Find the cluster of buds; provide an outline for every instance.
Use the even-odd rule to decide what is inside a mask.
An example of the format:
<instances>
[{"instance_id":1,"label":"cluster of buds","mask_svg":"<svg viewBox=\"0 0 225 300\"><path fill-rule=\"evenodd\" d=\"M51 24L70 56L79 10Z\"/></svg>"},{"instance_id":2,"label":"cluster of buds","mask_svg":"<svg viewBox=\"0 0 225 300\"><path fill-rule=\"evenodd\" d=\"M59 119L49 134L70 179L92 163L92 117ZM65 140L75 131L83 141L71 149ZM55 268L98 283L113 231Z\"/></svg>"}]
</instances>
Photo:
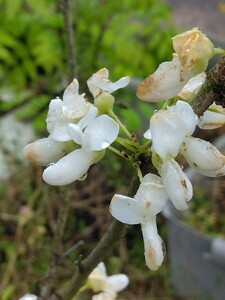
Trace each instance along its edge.
<instances>
[{"instance_id":1,"label":"cluster of buds","mask_svg":"<svg viewBox=\"0 0 225 300\"><path fill-rule=\"evenodd\" d=\"M157 270L164 260L164 248L162 240L158 234L156 222L156 215L161 212L169 199L178 210L186 210L193 195L192 185L182 168L176 160L178 154L183 155L189 165L204 175L213 177L225 175L225 158L211 143L192 136L197 125L202 129L213 129L225 125L225 110L214 103L200 118L195 114L190 103L206 80L206 69L209 61L216 52L212 43L197 27L172 38L175 54L174 52L172 61L162 63L155 72L147 77L137 88L137 97L144 101L153 102L168 100L166 104L151 117L149 129L143 134L144 138L143 146L136 141L133 145L132 136L113 112L114 97L110 94L118 89L126 86L129 82L129 77L124 77L113 83L108 78L108 69L102 69L90 77L87 82L88 87L93 97L93 103L88 102L84 94L80 95L78 91L79 85L76 79L68 86L63 95L63 100L56 98L50 102L48 114L46 121L49 134L47 138L38 140L26 146L23 153L27 159L39 165L47 166L43 173L43 180L52 185L65 185L81 178L86 174L91 165L101 160L107 148L123 156L120 151L110 146L115 140L129 150L140 154L150 152L152 156L152 163L158 172L158 175L149 173L143 177L139 169L140 185L134 197L117 194L113 197L110 206L110 213L121 222L128 224L141 224L144 242L146 264L152 270ZM120 129L124 130L130 140L119 138Z\"/></svg>"}]
</instances>

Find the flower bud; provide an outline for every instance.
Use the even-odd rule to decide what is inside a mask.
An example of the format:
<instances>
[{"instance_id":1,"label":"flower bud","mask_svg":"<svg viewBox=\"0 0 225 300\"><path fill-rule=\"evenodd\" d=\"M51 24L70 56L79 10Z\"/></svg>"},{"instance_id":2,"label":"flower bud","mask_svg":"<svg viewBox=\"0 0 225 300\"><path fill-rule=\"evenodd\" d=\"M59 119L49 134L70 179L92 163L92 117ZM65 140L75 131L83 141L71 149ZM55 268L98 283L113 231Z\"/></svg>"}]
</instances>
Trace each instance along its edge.
<instances>
[{"instance_id":1,"label":"flower bud","mask_svg":"<svg viewBox=\"0 0 225 300\"><path fill-rule=\"evenodd\" d=\"M195 74L201 73L201 72L205 71L208 65L209 59L211 59L214 54L214 47L211 41L207 37L206 35L201 32L198 28L193 28L193 29L182 33L172 38L173 43L173 47L175 51L178 55L180 61L185 70L191 71Z\"/></svg>"},{"instance_id":2,"label":"flower bud","mask_svg":"<svg viewBox=\"0 0 225 300\"><path fill-rule=\"evenodd\" d=\"M101 114L107 114L113 109L114 101L115 101L113 96L110 93L106 92L102 92L99 96L95 98L94 103L98 110Z\"/></svg>"},{"instance_id":3,"label":"flower bud","mask_svg":"<svg viewBox=\"0 0 225 300\"><path fill-rule=\"evenodd\" d=\"M57 161L62 157L64 156L65 152L65 144L60 142L55 141L50 138L44 138L35 141L25 146L23 152L25 158L33 163L37 165L46 166Z\"/></svg>"}]
</instances>

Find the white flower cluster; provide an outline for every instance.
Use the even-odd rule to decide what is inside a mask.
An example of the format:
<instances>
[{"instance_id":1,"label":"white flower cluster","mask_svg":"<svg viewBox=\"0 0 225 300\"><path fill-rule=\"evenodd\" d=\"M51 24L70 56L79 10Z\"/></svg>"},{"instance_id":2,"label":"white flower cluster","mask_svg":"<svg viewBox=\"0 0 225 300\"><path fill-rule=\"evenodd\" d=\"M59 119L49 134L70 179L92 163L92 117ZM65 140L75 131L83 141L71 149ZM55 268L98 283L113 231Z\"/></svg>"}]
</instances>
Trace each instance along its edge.
<instances>
[{"instance_id":1,"label":"white flower cluster","mask_svg":"<svg viewBox=\"0 0 225 300\"><path fill-rule=\"evenodd\" d=\"M51 100L46 121L49 134L47 138L40 139L28 145L24 148L24 156L33 163L47 167L43 173L43 179L49 184L58 186L69 184L85 175L91 165L99 161L104 155L104 150L116 139L119 132L119 126L113 119L102 111L109 110L113 103L114 98L110 93L129 84L129 77L124 77L113 83L108 79L109 74L107 69L101 69L90 78L87 82L89 89L93 96L95 105L87 101L84 94L80 95L78 91L79 85L76 79L68 86L63 95L63 100L58 98ZM71 146L69 141L73 141L73 151L67 153Z\"/></svg>"},{"instance_id":2,"label":"white flower cluster","mask_svg":"<svg viewBox=\"0 0 225 300\"><path fill-rule=\"evenodd\" d=\"M149 129L144 133L144 137L152 141L152 161L158 171L159 176L148 174L144 177L134 198L117 194L113 197L110 207L111 214L120 221L127 224L141 224L144 242L146 264L150 269L155 270L162 264L164 254L163 243L157 232L156 216L164 207L169 198L178 210L184 210L188 208L188 203L193 195L192 184L175 158L180 153L190 165L203 175L214 177L225 175L225 157L211 143L192 136L197 124L200 128L213 129L225 124L225 113L223 108L214 104L199 118L187 102L194 97L204 82L206 77L204 72L213 53L213 45L199 29L195 28L191 30L173 38L174 48L176 52L172 61L161 64L154 74L145 79L137 88L137 95L141 100L153 102L169 99L177 95L181 100L176 101L174 105L169 106L165 109L161 109L152 116Z\"/></svg>"},{"instance_id":3,"label":"white flower cluster","mask_svg":"<svg viewBox=\"0 0 225 300\"><path fill-rule=\"evenodd\" d=\"M119 144L136 153L141 153L135 150L151 151L153 164L158 171L158 175L148 174L143 177L134 198L117 194L113 198L110 205L110 213L121 222L128 224L141 224L144 242L146 264L150 269L155 270L162 264L164 256L163 242L158 234L156 222L156 215L161 212L169 198L178 210L186 210L193 195L192 185L182 168L176 160L178 154L183 155L189 165L204 175L213 177L225 175L225 158L211 143L192 136L197 125L203 129L213 129L225 125L225 110L214 103L200 118L195 114L189 102L193 99L206 79L205 71L209 60L214 54L215 50L213 44L197 27L172 38L175 52L172 61L162 63L154 74L148 76L137 88L137 96L142 100L152 102L174 99L171 105L159 110L151 117L149 129L144 133L144 138L151 141L151 148L146 150L146 146L140 147L140 143L132 144L132 135L128 132L129 141L122 138L116 140ZM84 176L91 165L100 160L104 155L104 150L113 143L119 134L119 128L125 128L112 111L114 97L110 94L118 89L126 86L129 82L129 77L124 77L113 83L108 78L108 69L102 69L88 79L87 84L94 100L93 104L87 101L84 94L79 95L79 85L76 79L66 88L62 99L56 98L51 101L46 122L49 136L27 145L24 150L25 157L36 164L47 166L43 174L43 180L52 185L63 185L68 184ZM92 299L108 299L109 289L105 292ZM122 153L118 150L111 147L118 155ZM101 264L94 273L102 269ZM135 155L130 155L131 161L135 163L132 159ZM104 278L106 278L105 271L103 270ZM112 298L115 293L111 292ZM73 149L71 150L71 140Z\"/></svg>"}]
</instances>

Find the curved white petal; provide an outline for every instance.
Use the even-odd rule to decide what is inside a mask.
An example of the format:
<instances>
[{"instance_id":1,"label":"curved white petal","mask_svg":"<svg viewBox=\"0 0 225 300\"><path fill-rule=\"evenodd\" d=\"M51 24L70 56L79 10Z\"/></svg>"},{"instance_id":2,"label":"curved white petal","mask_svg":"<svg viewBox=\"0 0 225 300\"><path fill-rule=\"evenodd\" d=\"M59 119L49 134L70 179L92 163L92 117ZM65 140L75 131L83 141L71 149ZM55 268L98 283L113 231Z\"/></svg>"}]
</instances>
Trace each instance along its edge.
<instances>
[{"instance_id":1,"label":"curved white petal","mask_svg":"<svg viewBox=\"0 0 225 300\"><path fill-rule=\"evenodd\" d=\"M84 116L87 113L89 106L88 102L86 102L84 95L85 94L79 95L78 88L79 90L79 84L78 82L75 78L66 89L64 92L63 97L62 110L65 115L69 118L80 118Z\"/></svg>"},{"instance_id":2,"label":"curved white petal","mask_svg":"<svg viewBox=\"0 0 225 300\"><path fill-rule=\"evenodd\" d=\"M162 211L165 205L168 198L168 196L164 187L162 184L160 184L149 182L145 182L140 184L140 186L134 198L137 199L140 204L140 212L142 216L142 219L141 223L146 222L148 219Z\"/></svg>"},{"instance_id":3,"label":"curved white petal","mask_svg":"<svg viewBox=\"0 0 225 300\"><path fill-rule=\"evenodd\" d=\"M67 125L67 130L69 135L73 141L79 145L82 145L84 142L84 135L82 129L77 124L73 124L71 123Z\"/></svg>"},{"instance_id":4,"label":"curved white petal","mask_svg":"<svg viewBox=\"0 0 225 300\"><path fill-rule=\"evenodd\" d=\"M113 83L108 79L109 75L108 69L104 68L95 73L87 80L87 84L89 88L90 91L94 97L96 97L103 91L105 91L111 93L115 91L128 85L130 81L130 78L128 77L123 77L117 81Z\"/></svg>"},{"instance_id":5,"label":"curved white petal","mask_svg":"<svg viewBox=\"0 0 225 300\"><path fill-rule=\"evenodd\" d=\"M154 174L150 173L146 174L142 179L141 184L146 183L153 183L157 184L162 185L162 182L161 177L158 176Z\"/></svg>"},{"instance_id":6,"label":"curved white petal","mask_svg":"<svg viewBox=\"0 0 225 300\"><path fill-rule=\"evenodd\" d=\"M144 243L145 252L144 252L146 264L150 270L157 270L161 265L163 261L164 257L164 244L162 240L158 234L156 223L156 217L151 217L153 218L146 223L142 224L142 231Z\"/></svg>"},{"instance_id":7,"label":"curved white petal","mask_svg":"<svg viewBox=\"0 0 225 300\"><path fill-rule=\"evenodd\" d=\"M95 119L98 113L98 109L96 107L92 106L91 106L87 114L78 122L78 126L82 129L83 129L90 123Z\"/></svg>"},{"instance_id":8,"label":"curved white petal","mask_svg":"<svg viewBox=\"0 0 225 300\"><path fill-rule=\"evenodd\" d=\"M47 129L50 134L50 137L56 141L67 141L71 140L71 139L67 132L67 124L73 122L73 119L69 118L68 118L63 114L62 109L62 102L63 101L58 98L51 100L49 107L49 109L46 121L47 125Z\"/></svg>"},{"instance_id":9,"label":"curved white petal","mask_svg":"<svg viewBox=\"0 0 225 300\"><path fill-rule=\"evenodd\" d=\"M93 157L94 156L93 152L89 152L79 149L68 154L62 158L56 163L51 165L43 171L43 178L45 182L51 185L59 186L69 184L76 180L80 179L88 170L92 163Z\"/></svg>"},{"instance_id":10,"label":"curved white petal","mask_svg":"<svg viewBox=\"0 0 225 300\"><path fill-rule=\"evenodd\" d=\"M204 140L197 138L191 137L187 137L184 141L181 148L181 152L187 161L191 166L201 170L210 171L215 171L219 170L225 166L225 157L219 150L210 143Z\"/></svg>"},{"instance_id":11,"label":"curved white petal","mask_svg":"<svg viewBox=\"0 0 225 300\"><path fill-rule=\"evenodd\" d=\"M141 203L133 198L117 194L112 198L110 205L110 209L109 207L110 212L114 218L123 223L131 225L138 224L142 223L142 214Z\"/></svg>"},{"instance_id":12,"label":"curved white petal","mask_svg":"<svg viewBox=\"0 0 225 300\"><path fill-rule=\"evenodd\" d=\"M169 155L172 155L174 158L178 154L181 144L186 134L186 131L184 123L180 117L177 114L167 110L160 110L154 114L150 120L150 128L152 136L152 144L155 151L160 157L165 158Z\"/></svg>"},{"instance_id":13,"label":"curved white petal","mask_svg":"<svg viewBox=\"0 0 225 300\"><path fill-rule=\"evenodd\" d=\"M161 167L160 174L162 178L162 181L169 197L172 202L177 209L180 210L184 210L188 208L187 202L192 199L193 193L192 184L183 171L180 166L176 161L172 159L168 160L170 159L164 161Z\"/></svg>"},{"instance_id":14,"label":"curved white petal","mask_svg":"<svg viewBox=\"0 0 225 300\"><path fill-rule=\"evenodd\" d=\"M151 140L152 138L151 130L149 129L143 134L144 138Z\"/></svg>"},{"instance_id":15,"label":"curved white petal","mask_svg":"<svg viewBox=\"0 0 225 300\"><path fill-rule=\"evenodd\" d=\"M204 129L209 130L218 128L224 125L225 123L225 115L223 111L219 112L209 111L211 110L206 110L203 114L203 115L199 117L198 124L198 126L202 129Z\"/></svg>"},{"instance_id":16,"label":"curved white petal","mask_svg":"<svg viewBox=\"0 0 225 300\"><path fill-rule=\"evenodd\" d=\"M163 62L153 74L148 76L142 83L138 85L137 90L137 97L141 100L151 102L156 102L169 99L177 95L193 75L193 74L183 69L179 60L176 55L175 55L172 61L167 62Z\"/></svg>"},{"instance_id":17,"label":"curved white petal","mask_svg":"<svg viewBox=\"0 0 225 300\"><path fill-rule=\"evenodd\" d=\"M116 293L121 291L125 289L128 286L129 282L129 278L124 274L118 274L114 275L108 276L107 280L109 284Z\"/></svg>"},{"instance_id":18,"label":"curved white petal","mask_svg":"<svg viewBox=\"0 0 225 300\"><path fill-rule=\"evenodd\" d=\"M101 150L106 148L117 138L119 131L119 126L113 119L106 115L101 115L93 120L86 128L84 132L84 142L83 146L85 150L92 151L96 151Z\"/></svg>"},{"instance_id":19,"label":"curved white petal","mask_svg":"<svg viewBox=\"0 0 225 300\"><path fill-rule=\"evenodd\" d=\"M43 166L47 166L51 163L57 162L65 153L65 144L60 142L55 141L50 138L44 138L35 141L25 146L23 152L25 158L35 164Z\"/></svg>"},{"instance_id":20,"label":"curved white petal","mask_svg":"<svg viewBox=\"0 0 225 300\"><path fill-rule=\"evenodd\" d=\"M194 112L191 106L186 102L179 100L176 104L172 106L168 106L168 110L172 112L175 112L182 120L186 129L186 136L192 135L194 131L198 121L198 117Z\"/></svg>"},{"instance_id":21,"label":"curved white petal","mask_svg":"<svg viewBox=\"0 0 225 300\"><path fill-rule=\"evenodd\" d=\"M197 94L201 87L205 81L206 77L206 73L204 72L203 72L199 74L190 79L186 85L183 88L178 95L180 97L184 99L189 101L193 99Z\"/></svg>"}]
</instances>

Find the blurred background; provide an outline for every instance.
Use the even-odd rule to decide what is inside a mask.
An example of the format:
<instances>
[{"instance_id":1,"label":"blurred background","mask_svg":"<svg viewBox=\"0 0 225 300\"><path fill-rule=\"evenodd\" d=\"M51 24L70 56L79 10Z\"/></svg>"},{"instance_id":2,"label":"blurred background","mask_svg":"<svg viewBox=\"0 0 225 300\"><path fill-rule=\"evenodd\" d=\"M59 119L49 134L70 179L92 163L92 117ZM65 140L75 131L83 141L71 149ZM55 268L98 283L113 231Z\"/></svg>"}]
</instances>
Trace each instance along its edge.
<instances>
[{"instance_id":1,"label":"blurred background","mask_svg":"<svg viewBox=\"0 0 225 300\"><path fill-rule=\"evenodd\" d=\"M39 290L51 264L56 264L56 252L64 253L83 240L83 244L69 254L60 266L59 282L71 277L74 262L80 254L87 255L113 220L107 208L113 194L126 192L133 170L111 153L99 164L92 167L86 180L59 188L49 186L42 181L42 168L30 165L23 158L22 150L27 143L48 135L45 120L50 100L57 96L62 97L63 92L74 76L74 71L71 67L66 28L65 15L66 0L15 0L11 1L0 0L0 300L14 300L29 292L35 293ZM211 38L216 47L224 47L225 5L224 1L208 0L183 1L175 0L122 0L118 1L110 0L71 0L69 14L72 20L76 62L76 74L80 84L80 93L84 92L89 96L86 81L94 72L104 67L109 69L112 82L128 74L131 78L130 86L115 93L116 101L115 110L128 126L129 130L141 135L148 126L150 117L157 106L139 102L134 94L137 84L155 70L160 63L171 59L172 48L171 37L178 33L197 26ZM106 263L110 274L121 272L128 274L131 282L127 290L120 294L123 299L179 299L171 279L168 256L166 256L164 265L156 272L149 271L145 265L143 253L143 244L140 228L133 226L129 231L125 239L121 241L118 248L113 250ZM61 209L64 204L68 209L64 230L60 237L56 236ZM164 217L159 216L159 231L167 245L167 226ZM90 295L84 294L81 299L90 299Z\"/></svg>"}]
</instances>

